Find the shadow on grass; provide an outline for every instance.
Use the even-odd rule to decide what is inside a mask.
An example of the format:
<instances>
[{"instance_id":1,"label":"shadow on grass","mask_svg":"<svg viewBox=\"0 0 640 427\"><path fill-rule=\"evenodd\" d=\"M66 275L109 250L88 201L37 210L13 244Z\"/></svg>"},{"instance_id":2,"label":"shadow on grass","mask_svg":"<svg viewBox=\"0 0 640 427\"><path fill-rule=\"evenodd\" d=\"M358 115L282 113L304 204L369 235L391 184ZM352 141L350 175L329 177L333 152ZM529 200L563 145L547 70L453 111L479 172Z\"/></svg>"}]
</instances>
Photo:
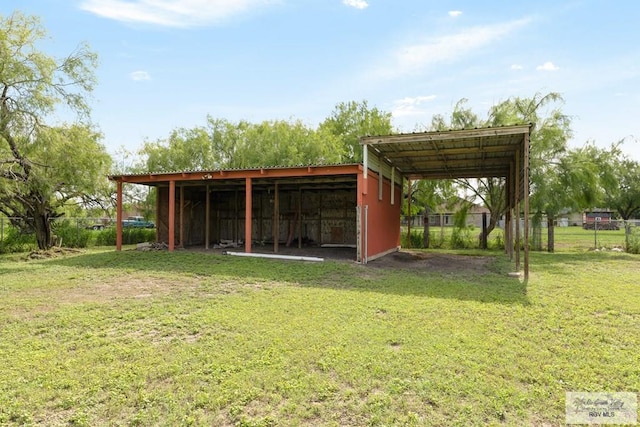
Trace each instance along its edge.
<instances>
[{"instance_id":1,"label":"shadow on grass","mask_svg":"<svg viewBox=\"0 0 640 427\"><path fill-rule=\"evenodd\" d=\"M114 269L114 275L144 272L165 277L169 279L179 280L181 275L236 279L249 281L282 282L305 287L319 287L328 289L412 296L454 299L488 303L529 305L526 291L526 283L506 276L510 263L498 256L487 272L433 272L421 269L383 269L359 265L352 262L330 260L318 263L255 258L241 258L209 253L182 251L170 252L110 251L98 253L89 253L45 261L56 265L77 268Z\"/></svg>"},{"instance_id":2,"label":"shadow on grass","mask_svg":"<svg viewBox=\"0 0 640 427\"><path fill-rule=\"evenodd\" d=\"M571 275L575 274L575 269L588 265L597 265L617 263L638 263L640 266L640 256L626 253L605 251L597 252L593 251L577 252L552 252L530 252L531 261L533 269L541 269L552 274Z\"/></svg>"}]
</instances>

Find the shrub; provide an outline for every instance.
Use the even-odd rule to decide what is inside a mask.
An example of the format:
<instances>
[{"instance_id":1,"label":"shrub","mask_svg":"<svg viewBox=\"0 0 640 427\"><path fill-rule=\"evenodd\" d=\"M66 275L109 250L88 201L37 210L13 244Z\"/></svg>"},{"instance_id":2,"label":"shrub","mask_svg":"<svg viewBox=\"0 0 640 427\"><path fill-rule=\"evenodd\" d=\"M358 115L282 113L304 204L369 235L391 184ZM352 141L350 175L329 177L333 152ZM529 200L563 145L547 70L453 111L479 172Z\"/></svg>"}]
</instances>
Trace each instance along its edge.
<instances>
[{"instance_id":1,"label":"shrub","mask_svg":"<svg viewBox=\"0 0 640 427\"><path fill-rule=\"evenodd\" d=\"M410 247L415 249L424 248L423 232L417 230L413 230L410 235ZM408 247L407 233L402 233L401 238L401 243L402 247Z\"/></svg>"},{"instance_id":2,"label":"shrub","mask_svg":"<svg viewBox=\"0 0 640 427\"><path fill-rule=\"evenodd\" d=\"M124 228L122 234L122 244L135 244L145 242L152 242L156 240L156 233L155 229L133 228ZM110 227L98 232L96 238L96 246L116 246L116 228Z\"/></svg>"},{"instance_id":3,"label":"shrub","mask_svg":"<svg viewBox=\"0 0 640 427\"><path fill-rule=\"evenodd\" d=\"M37 248L35 234L24 232L17 228L10 226L3 229L3 238L0 242L0 253L11 253L24 252L34 250Z\"/></svg>"},{"instance_id":4,"label":"shrub","mask_svg":"<svg viewBox=\"0 0 640 427\"><path fill-rule=\"evenodd\" d=\"M488 241L488 248L493 249L498 249L500 250L505 249L504 235L502 230L494 229L492 233L491 233L489 237L493 236L493 239L490 238Z\"/></svg>"},{"instance_id":5,"label":"shrub","mask_svg":"<svg viewBox=\"0 0 640 427\"><path fill-rule=\"evenodd\" d=\"M455 227L452 231L451 240L451 247L454 249L465 249L469 248L474 247L474 239L472 236L472 227Z\"/></svg>"},{"instance_id":6,"label":"shrub","mask_svg":"<svg viewBox=\"0 0 640 427\"><path fill-rule=\"evenodd\" d=\"M640 254L640 232L637 227L634 227L628 237L627 250L628 253L636 254Z\"/></svg>"},{"instance_id":7,"label":"shrub","mask_svg":"<svg viewBox=\"0 0 640 427\"><path fill-rule=\"evenodd\" d=\"M61 246L77 248L83 248L87 247L91 236L91 232L81 227L77 221L74 223L68 220L59 220L52 224L52 230L57 239L56 244Z\"/></svg>"}]
</instances>

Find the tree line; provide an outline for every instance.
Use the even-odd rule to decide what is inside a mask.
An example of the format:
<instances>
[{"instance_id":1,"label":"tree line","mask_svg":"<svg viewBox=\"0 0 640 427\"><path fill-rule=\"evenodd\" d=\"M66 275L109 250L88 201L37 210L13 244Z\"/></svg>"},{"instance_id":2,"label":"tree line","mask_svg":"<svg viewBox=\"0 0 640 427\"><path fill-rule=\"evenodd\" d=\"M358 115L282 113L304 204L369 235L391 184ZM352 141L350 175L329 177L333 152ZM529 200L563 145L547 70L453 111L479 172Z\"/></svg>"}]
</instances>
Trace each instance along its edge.
<instances>
[{"instance_id":1,"label":"tree line","mask_svg":"<svg viewBox=\"0 0 640 427\"><path fill-rule=\"evenodd\" d=\"M363 159L358 137L366 135L387 135L398 131L392 125L392 115L368 104L367 100L338 103L328 117L315 127L296 119L259 122L235 121L209 116L201 126L175 129L165 138L144 142L135 156L133 164L124 168L112 160L102 143L102 136L90 119L89 96L95 85L96 54L83 44L65 58L56 58L37 49L37 43L47 35L38 18L16 12L8 16L0 16L0 213L11 219L13 225L36 234L38 246L44 250L52 245L50 220L66 213L94 209L112 213L114 204L114 188L106 178L109 173L155 172L323 164L356 163ZM448 116L436 115L424 130L442 130L507 125L530 122L535 124L530 140L531 211L535 221L546 216L550 222L566 209L581 210L599 206L612 207L623 220L640 216L640 164L622 153L620 141L603 150L590 141L577 148L571 148L571 118L562 111L563 99L559 93L537 93L528 98L514 97L492 106L483 118L468 107L465 98L459 101ZM433 209L455 198L464 188L491 211L488 234L495 228L505 206L504 179L478 179L447 181L415 181L411 192L413 209ZM61 105L76 113L74 123L48 123ZM154 195L141 194L141 204L146 199Z\"/></svg>"}]
</instances>

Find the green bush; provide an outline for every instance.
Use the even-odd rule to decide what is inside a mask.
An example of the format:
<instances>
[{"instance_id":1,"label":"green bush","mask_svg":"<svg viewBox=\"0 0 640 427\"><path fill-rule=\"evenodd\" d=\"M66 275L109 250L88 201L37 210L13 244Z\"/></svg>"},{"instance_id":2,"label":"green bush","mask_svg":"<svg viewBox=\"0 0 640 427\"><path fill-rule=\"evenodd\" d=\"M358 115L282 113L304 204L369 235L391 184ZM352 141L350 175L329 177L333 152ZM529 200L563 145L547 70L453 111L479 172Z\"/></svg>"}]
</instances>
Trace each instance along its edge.
<instances>
[{"instance_id":1,"label":"green bush","mask_svg":"<svg viewBox=\"0 0 640 427\"><path fill-rule=\"evenodd\" d=\"M444 247L445 245L445 236L439 231L430 231L429 234L429 247L433 249L439 249Z\"/></svg>"},{"instance_id":2,"label":"green bush","mask_svg":"<svg viewBox=\"0 0 640 427\"><path fill-rule=\"evenodd\" d=\"M61 246L77 248L87 248L91 236L91 232L80 226L77 221L59 220L52 224L52 231L56 238L55 244Z\"/></svg>"},{"instance_id":3,"label":"green bush","mask_svg":"<svg viewBox=\"0 0 640 427\"><path fill-rule=\"evenodd\" d=\"M0 242L0 253L13 253L24 252L34 250L37 248L35 234L31 233L26 233L12 226L5 226L3 232L2 240Z\"/></svg>"},{"instance_id":4,"label":"green bush","mask_svg":"<svg viewBox=\"0 0 640 427\"><path fill-rule=\"evenodd\" d=\"M464 227L454 227L451 237L451 248L456 249L466 249L475 247L475 240L472 231L474 226L468 226Z\"/></svg>"},{"instance_id":5,"label":"green bush","mask_svg":"<svg viewBox=\"0 0 640 427\"><path fill-rule=\"evenodd\" d=\"M632 229L628 239L627 250L628 253L636 254L640 254L640 231L637 226Z\"/></svg>"},{"instance_id":6,"label":"green bush","mask_svg":"<svg viewBox=\"0 0 640 427\"><path fill-rule=\"evenodd\" d=\"M145 242L154 242L156 239L156 229L132 228L124 228L122 232L122 244L135 244ZM116 228L110 227L98 232L96 236L96 246L116 246Z\"/></svg>"},{"instance_id":7,"label":"green bush","mask_svg":"<svg viewBox=\"0 0 640 427\"><path fill-rule=\"evenodd\" d=\"M410 239L410 247L414 249L424 248L423 233L422 231L415 230L411 232ZM407 233L402 233L401 238L401 247L408 247Z\"/></svg>"},{"instance_id":8,"label":"green bush","mask_svg":"<svg viewBox=\"0 0 640 427\"><path fill-rule=\"evenodd\" d=\"M502 230L494 229L489 236L488 243L487 245L489 249L497 249L501 250L505 249L504 235Z\"/></svg>"}]
</instances>

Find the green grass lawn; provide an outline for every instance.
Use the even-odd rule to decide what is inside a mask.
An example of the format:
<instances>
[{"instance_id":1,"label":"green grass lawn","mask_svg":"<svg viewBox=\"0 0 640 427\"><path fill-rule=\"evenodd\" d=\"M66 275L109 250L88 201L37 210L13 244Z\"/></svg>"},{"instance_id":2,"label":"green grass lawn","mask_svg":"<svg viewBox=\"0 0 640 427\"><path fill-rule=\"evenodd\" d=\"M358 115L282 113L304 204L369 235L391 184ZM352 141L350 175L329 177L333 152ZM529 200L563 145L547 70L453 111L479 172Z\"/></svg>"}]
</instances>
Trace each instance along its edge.
<instances>
[{"instance_id":1,"label":"green grass lawn","mask_svg":"<svg viewBox=\"0 0 640 427\"><path fill-rule=\"evenodd\" d=\"M528 284L506 276L513 266L500 253L491 251L487 271L438 271L411 269L387 270L345 262L306 263L232 257L183 251L173 253L100 250L91 250L73 255L29 262L16 255L0 257L0 425L117 425L324 426L563 425L566 391L640 391L640 256L605 252L531 253L531 276Z\"/></svg>"}]
</instances>

